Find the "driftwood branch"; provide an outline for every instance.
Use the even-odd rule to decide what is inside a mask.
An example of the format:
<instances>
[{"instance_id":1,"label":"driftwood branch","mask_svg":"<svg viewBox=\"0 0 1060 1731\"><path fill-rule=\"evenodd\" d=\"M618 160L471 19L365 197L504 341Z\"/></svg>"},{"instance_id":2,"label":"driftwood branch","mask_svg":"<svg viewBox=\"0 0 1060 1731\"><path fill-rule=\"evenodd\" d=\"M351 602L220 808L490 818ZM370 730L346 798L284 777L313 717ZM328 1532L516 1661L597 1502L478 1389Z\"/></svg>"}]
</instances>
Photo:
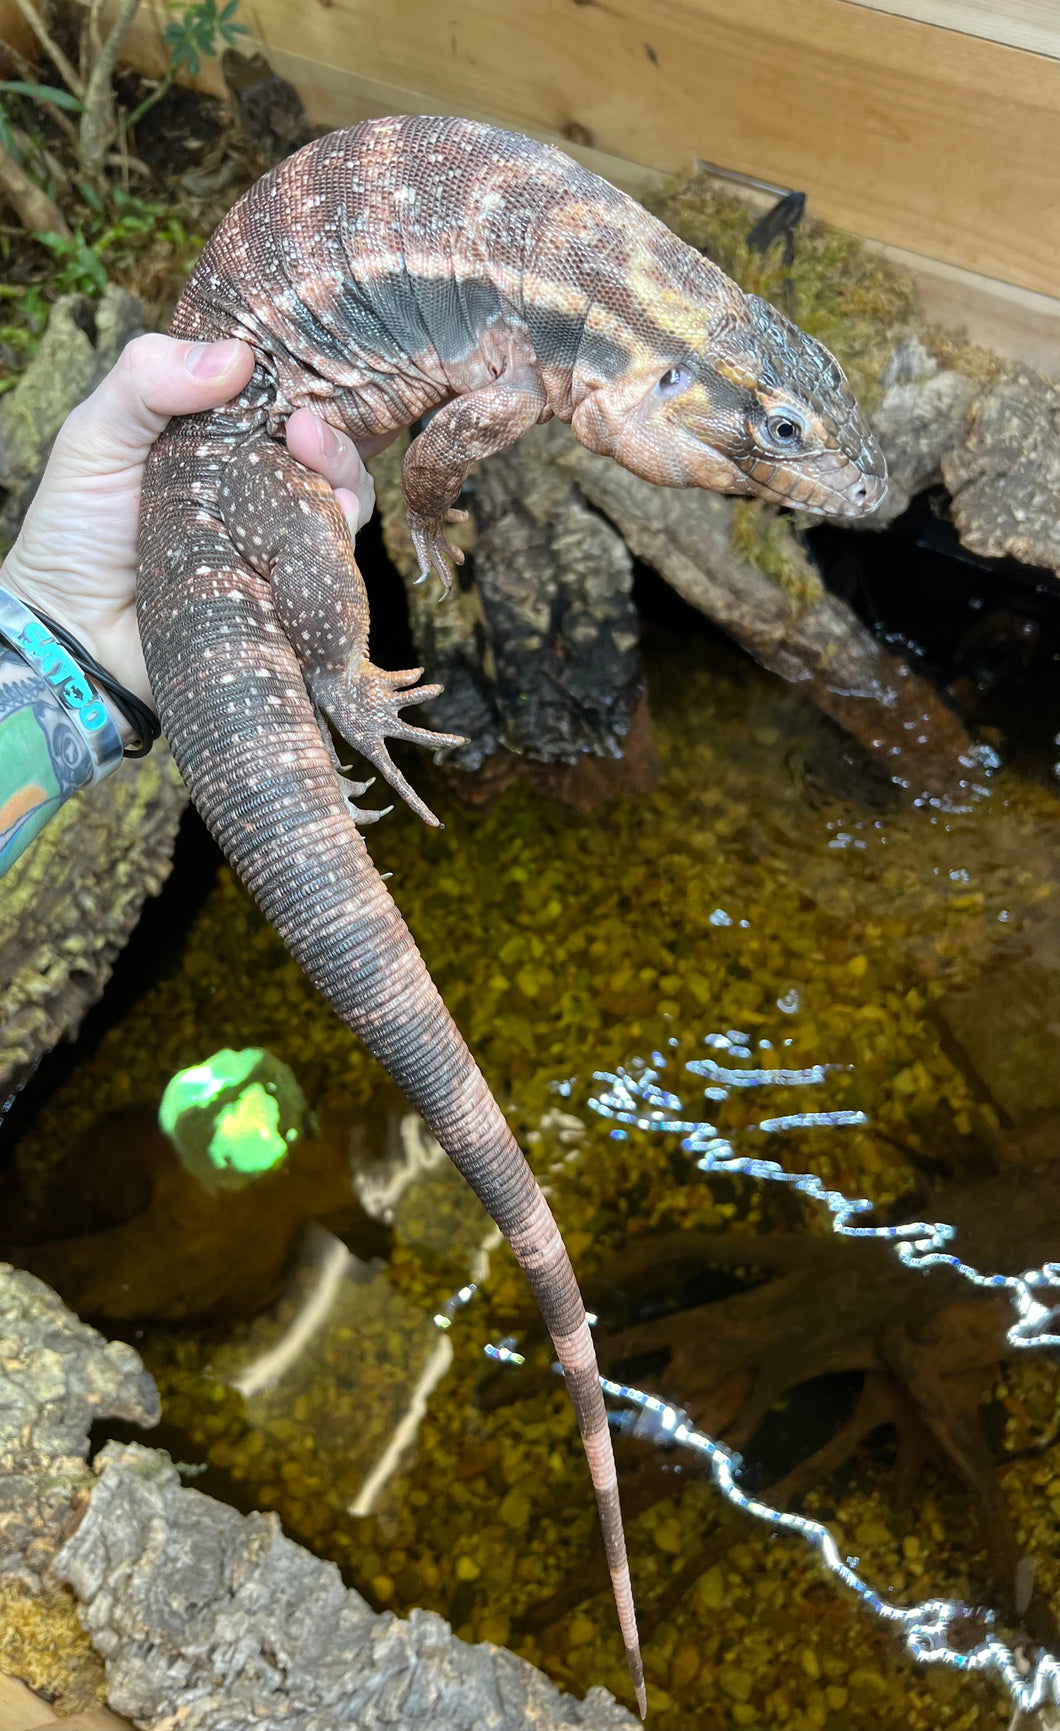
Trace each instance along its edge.
<instances>
[{"instance_id":1,"label":"driftwood branch","mask_svg":"<svg viewBox=\"0 0 1060 1731\"><path fill-rule=\"evenodd\" d=\"M84 94L84 109L80 131L80 151L83 170L89 176L96 179L102 176L105 153L116 131L112 78L119 51L139 7L140 0L124 0L110 31L104 37L99 27L100 0L95 0L90 13L89 33L91 68Z\"/></svg>"},{"instance_id":2,"label":"driftwood branch","mask_svg":"<svg viewBox=\"0 0 1060 1731\"><path fill-rule=\"evenodd\" d=\"M975 749L964 727L931 685L886 650L841 599L826 592L799 603L732 546L732 501L703 491L658 488L584 449L558 429L555 436L558 459L588 499L613 521L633 553L654 567L682 598L722 627L763 666L801 688L813 702L883 762L889 775L918 794L962 798L976 769Z\"/></svg>"},{"instance_id":3,"label":"driftwood branch","mask_svg":"<svg viewBox=\"0 0 1060 1731\"><path fill-rule=\"evenodd\" d=\"M83 100L85 95L85 86L80 74L48 32L33 0L16 0L17 6L68 87L74 95Z\"/></svg>"},{"instance_id":4,"label":"driftwood branch","mask_svg":"<svg viewBox=\"0 0 1060 1731\"><path fill-rule=\"evenodd\" d=\"M0 144L0 199L12 207L27 230L53 232L69 238L70 230L57 205L22 169L6 149Z\"/></svg>"}]
</instances>

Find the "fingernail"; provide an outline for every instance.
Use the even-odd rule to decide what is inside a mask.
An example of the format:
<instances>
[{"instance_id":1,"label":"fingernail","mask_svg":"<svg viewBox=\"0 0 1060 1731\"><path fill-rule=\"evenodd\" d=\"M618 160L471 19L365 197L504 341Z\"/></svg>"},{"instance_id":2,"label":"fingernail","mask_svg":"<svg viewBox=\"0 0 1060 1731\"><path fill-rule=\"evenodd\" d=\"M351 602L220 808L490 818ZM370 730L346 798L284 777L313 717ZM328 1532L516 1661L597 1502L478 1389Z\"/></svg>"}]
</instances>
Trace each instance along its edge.
<instances>
[{"instance_id":1,"label":"fingernail","mask_svg":"<svg viewBox=\"0 0 1060 1731\"><path fill-rule=\"evenodd\" d=\"M230 370L234 363L238 350L238 342L234 339L215 343L198 343L188 350L185 359L185 367L191 375L203 380L217 378Z\"/></svg>"},{"instance_id":2,"label":"fingernail","mask_svg":"<svg viewBox=\"0 0 1060 1731\"><path fill-rule=\"evenodd\" d=\"M343 446L337 433L325 422L318 419L317 424L320 453L325 460L336 461L340 459L343 454Z\"/></svg>"}]
</instances>

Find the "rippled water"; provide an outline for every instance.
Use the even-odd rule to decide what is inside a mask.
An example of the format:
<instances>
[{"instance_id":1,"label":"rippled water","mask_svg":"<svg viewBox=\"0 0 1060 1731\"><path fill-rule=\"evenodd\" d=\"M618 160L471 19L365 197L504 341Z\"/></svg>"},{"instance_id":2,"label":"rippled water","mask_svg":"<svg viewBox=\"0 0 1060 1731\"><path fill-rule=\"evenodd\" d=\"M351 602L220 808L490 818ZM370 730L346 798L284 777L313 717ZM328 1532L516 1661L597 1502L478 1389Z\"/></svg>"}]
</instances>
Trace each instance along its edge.
<instances>
[{"instance_id":1,"label":"rippled water","mask_svg":"<svg viewBox=\"0 0 1060 1731\"><path fill-rule=\"evenodd\" d=\"M656 1726L948 1727L1007 1724L1012 1708L998 1680L916 1665L902 1650L902 1630L826 1571L802 1537L730 1509L691 1434L719 1438L745 1456L741 1482L754 1497L826 1527L839 1562L894 1608L943 1597L995 1609L992 1631L1019 1655L1055 1641L1060 1483L1049 1448L1056 1407L1055 1358L1010 1345L1010 1290L978 1290L953 1269L903 1267L889 1240L838 1239L815 1199L746 1165L760 1158L876 1206L858 1224L950 1221L968 1266L1012 1277L1060 1255L1054 1163L1060 1155L1060 804L1048 788L1002 774L961 814L909 808L797 697L720 645L661 648L648 667L663 774L657 793L582 816L516 788L489 814L466 812L441 783L429 795L448 827L437 837L396 813L369 840L450 1004L549 1191L592 1306L608 1379L659 1403L616 1398L616 1434ZM200 1483L245 1505L268 1506L377 1605L437 1607L467 1638L506 1641L577 1691L601 1681L626 1699L625 1676L576 1431L521 1278L481 1211L376 1070L310 990L226 872L191 930L181 961L51 1099L21 1143L6 1194L16 1257L50 1278L82 1313L135 1340L164 1389L167 1447L212 1469ZM154 1117L172 1073L223 1047L265 1046L292 1069L316 1119L281 1171L218 1199L181 1168ZM946 1637L973 1650L987 1625L972 1618Z\"/></svg>"}]
</instances>

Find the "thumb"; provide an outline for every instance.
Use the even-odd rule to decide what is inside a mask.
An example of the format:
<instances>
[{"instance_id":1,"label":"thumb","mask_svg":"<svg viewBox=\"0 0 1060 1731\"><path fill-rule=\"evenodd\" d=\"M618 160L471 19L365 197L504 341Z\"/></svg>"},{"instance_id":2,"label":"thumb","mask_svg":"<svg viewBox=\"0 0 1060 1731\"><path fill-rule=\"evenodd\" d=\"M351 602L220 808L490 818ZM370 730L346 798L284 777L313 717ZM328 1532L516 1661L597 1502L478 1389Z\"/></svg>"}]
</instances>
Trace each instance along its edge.
<instances>
[{"instance_id":1,"label":"thumb","mask_svg":"<svg viewBox=\"0 0 1060 1731\"><path fill-rule=\"evenodd\" d=\"M253 351L237 338L217 343L192 343L150 333L128 343L111 372L67 420L57 440L56 454L68 473L100 474L141 462L172 415L204 411L228 400L246 385L254 368Z\"/></svg>"}]
</instances>

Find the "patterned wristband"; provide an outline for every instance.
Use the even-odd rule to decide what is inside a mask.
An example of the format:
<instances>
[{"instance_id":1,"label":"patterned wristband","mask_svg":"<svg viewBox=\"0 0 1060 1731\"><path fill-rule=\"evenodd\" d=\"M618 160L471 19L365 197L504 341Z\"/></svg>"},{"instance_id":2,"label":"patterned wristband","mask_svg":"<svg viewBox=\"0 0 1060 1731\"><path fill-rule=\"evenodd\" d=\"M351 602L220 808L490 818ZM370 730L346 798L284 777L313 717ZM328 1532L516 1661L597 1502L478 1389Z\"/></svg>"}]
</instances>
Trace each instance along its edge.
<instances>
[{"instance_id":1,"label":"patterned wristband","mask_svg":"<svg viewBox=\"0 0 1060 1731\"><path fill-rule=\"evenodd\" d=\"M65 630L39 614L10 592L0 587L0 634L41 678L54 702L71 717L85 743L93 765L92 781L99 781L114 770L126 753L143 755L160 731L152 713L120 685L116 688L150 719L150 726L137 715L135 719L122 709L121 723L116 722L97 685L114 695L112 676L104 674L95 661Z\"/></svg>"}]
</instances>

